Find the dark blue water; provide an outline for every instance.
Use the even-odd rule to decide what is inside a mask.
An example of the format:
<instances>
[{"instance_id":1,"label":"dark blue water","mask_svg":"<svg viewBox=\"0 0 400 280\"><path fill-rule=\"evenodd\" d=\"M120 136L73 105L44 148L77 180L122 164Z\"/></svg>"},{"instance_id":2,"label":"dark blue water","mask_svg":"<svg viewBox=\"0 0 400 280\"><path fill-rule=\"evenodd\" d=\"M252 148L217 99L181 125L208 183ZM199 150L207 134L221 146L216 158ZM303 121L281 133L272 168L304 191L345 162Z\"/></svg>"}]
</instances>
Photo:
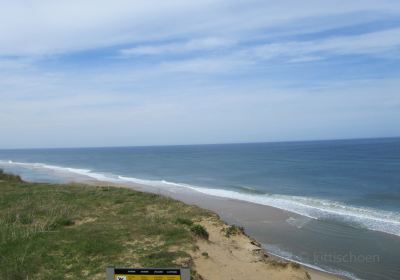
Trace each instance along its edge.
<instances>
[{"instance_id":1,"label":"dark blue water","mask_svg":"<svg viewBox=\"0 0 400 280\"><path fill-rule=\"evenodd\" d=\"M91 176L92 178L145 183L168 187L172 185L184 187L213 195L244 200L288 210L321 221L398 237L400 233L400 138L388 138L386 139L372 139L246 144L143 147L16 150L0 150L0 167L13 171L30 170L24 173L27 178L33 180L51 180L52 176L45 171L69 172Z\"/></svg>"}]
</instances>

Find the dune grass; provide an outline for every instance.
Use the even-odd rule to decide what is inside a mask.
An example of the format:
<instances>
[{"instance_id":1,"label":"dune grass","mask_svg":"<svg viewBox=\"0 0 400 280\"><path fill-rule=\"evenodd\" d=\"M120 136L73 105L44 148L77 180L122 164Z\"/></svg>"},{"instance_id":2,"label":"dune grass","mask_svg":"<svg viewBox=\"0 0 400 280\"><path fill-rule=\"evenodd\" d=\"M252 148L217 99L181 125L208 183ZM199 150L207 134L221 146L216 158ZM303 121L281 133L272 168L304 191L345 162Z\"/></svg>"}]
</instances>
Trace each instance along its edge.
<instances>
[{"instance_id":1,"label":"dune grass","mask_svg":"<svg viewBox=\"0 0 400 280\"><path fill-rule=\"evenodd\" d=\"M106 266L111 265L123 267L147 266L164 267L173 266L190 261L189 250L193 250L196 236L191 230L192 223L212 215L205 210L157 195L112 187L98 187L74 184L65 185L32 183L23 182L20 178L0 172L0 279L104 279Z\"/></svg>"}]
</instances>

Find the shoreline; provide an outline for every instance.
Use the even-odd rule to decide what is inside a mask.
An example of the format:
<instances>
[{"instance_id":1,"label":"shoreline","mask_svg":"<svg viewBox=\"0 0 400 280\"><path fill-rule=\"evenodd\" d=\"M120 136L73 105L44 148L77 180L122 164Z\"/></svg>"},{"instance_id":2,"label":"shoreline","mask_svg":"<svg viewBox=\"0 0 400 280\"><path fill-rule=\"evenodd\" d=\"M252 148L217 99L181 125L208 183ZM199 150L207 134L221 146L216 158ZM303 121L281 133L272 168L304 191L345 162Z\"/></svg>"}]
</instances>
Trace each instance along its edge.
<instances>
[{"instance_id":1,"label":"shoreline","mask_svg":"<svg viewBox=\"0 0 400 280\"><path fill-rule=\"evenodd\" d=\"M157 194L175 199L187 204L196 206L211 211L216 214L221 221L226 225L233 224L240 224L239 220L235 216L230 210L236 209L236 211L242 212L243 206L249 208L263 208L263 213L269 212L268 218L273 221L278 222L284 222L291 217L301 217L301 215L273 207L272 206L260 205L254 203L228 198L222 198L186 189L165 189L158 187L149 185L134 183L114 183L106 181L89 179L74 181L76 183L84 183L95 186L109 186L121 188L126 188L138 191ZM248 232L248 228L245 226L245 235L249 243L255 243L260 245L260 249L262 253L280 262L286 262L298 264L306 270L312 279L319 280L348 280L353 278L327 271L321 268L288 258L272 252L266 248L258 239Z\"/></svg>"}]
</instances>

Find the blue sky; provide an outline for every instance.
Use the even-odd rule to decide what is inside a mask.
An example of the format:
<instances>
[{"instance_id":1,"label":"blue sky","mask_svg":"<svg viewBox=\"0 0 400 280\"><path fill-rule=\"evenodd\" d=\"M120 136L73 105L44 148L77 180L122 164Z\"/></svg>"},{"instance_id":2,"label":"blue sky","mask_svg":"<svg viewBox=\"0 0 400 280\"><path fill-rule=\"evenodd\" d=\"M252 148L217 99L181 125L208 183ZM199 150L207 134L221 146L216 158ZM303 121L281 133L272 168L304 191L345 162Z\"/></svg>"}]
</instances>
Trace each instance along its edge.
<instances>
[{"instance_id":1,"label":"blue sky","mask_svg":"<svg viewBox=\"0 0 400 280\"><path fill-rule=\"evenodd\" d=\"M0 125L1 129L0 148L107 146L277 141L320 139L400 136L400 1L298 1L217 1L0 1Z\"/></svg>"}]
</instances>

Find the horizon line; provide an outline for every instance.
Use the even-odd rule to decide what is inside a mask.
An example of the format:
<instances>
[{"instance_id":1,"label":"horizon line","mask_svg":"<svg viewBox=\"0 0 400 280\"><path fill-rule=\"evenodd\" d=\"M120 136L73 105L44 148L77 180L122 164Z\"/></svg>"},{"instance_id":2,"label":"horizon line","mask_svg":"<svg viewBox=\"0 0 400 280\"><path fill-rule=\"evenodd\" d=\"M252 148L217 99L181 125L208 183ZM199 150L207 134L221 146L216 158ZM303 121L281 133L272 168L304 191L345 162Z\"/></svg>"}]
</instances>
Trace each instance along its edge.
<instances>
[{"instance_id":1,"label":"horizon line","mask_svg":"<svg viewBox=\"0 0 400 280\"><path fill-rule=\"evenodd\" d=\"M75 149L96 149L119 148L124 148L147 147L167 147L190 146L201 146L224 145L232 145L249 144L286 143L312 142L335 141L341 141L362 140L385 139L391 139L400 138L400 136L384 136L380 137L362 137L346 138L320 139L298 140L267 141L243 142L231 142L209 143L181 144L167 144L145 145L127 145L105 146L92 146L70 147L42 147L20 148L0 148L0 151L21 150L40 150Z\"/></svg>"}]
</instances>

